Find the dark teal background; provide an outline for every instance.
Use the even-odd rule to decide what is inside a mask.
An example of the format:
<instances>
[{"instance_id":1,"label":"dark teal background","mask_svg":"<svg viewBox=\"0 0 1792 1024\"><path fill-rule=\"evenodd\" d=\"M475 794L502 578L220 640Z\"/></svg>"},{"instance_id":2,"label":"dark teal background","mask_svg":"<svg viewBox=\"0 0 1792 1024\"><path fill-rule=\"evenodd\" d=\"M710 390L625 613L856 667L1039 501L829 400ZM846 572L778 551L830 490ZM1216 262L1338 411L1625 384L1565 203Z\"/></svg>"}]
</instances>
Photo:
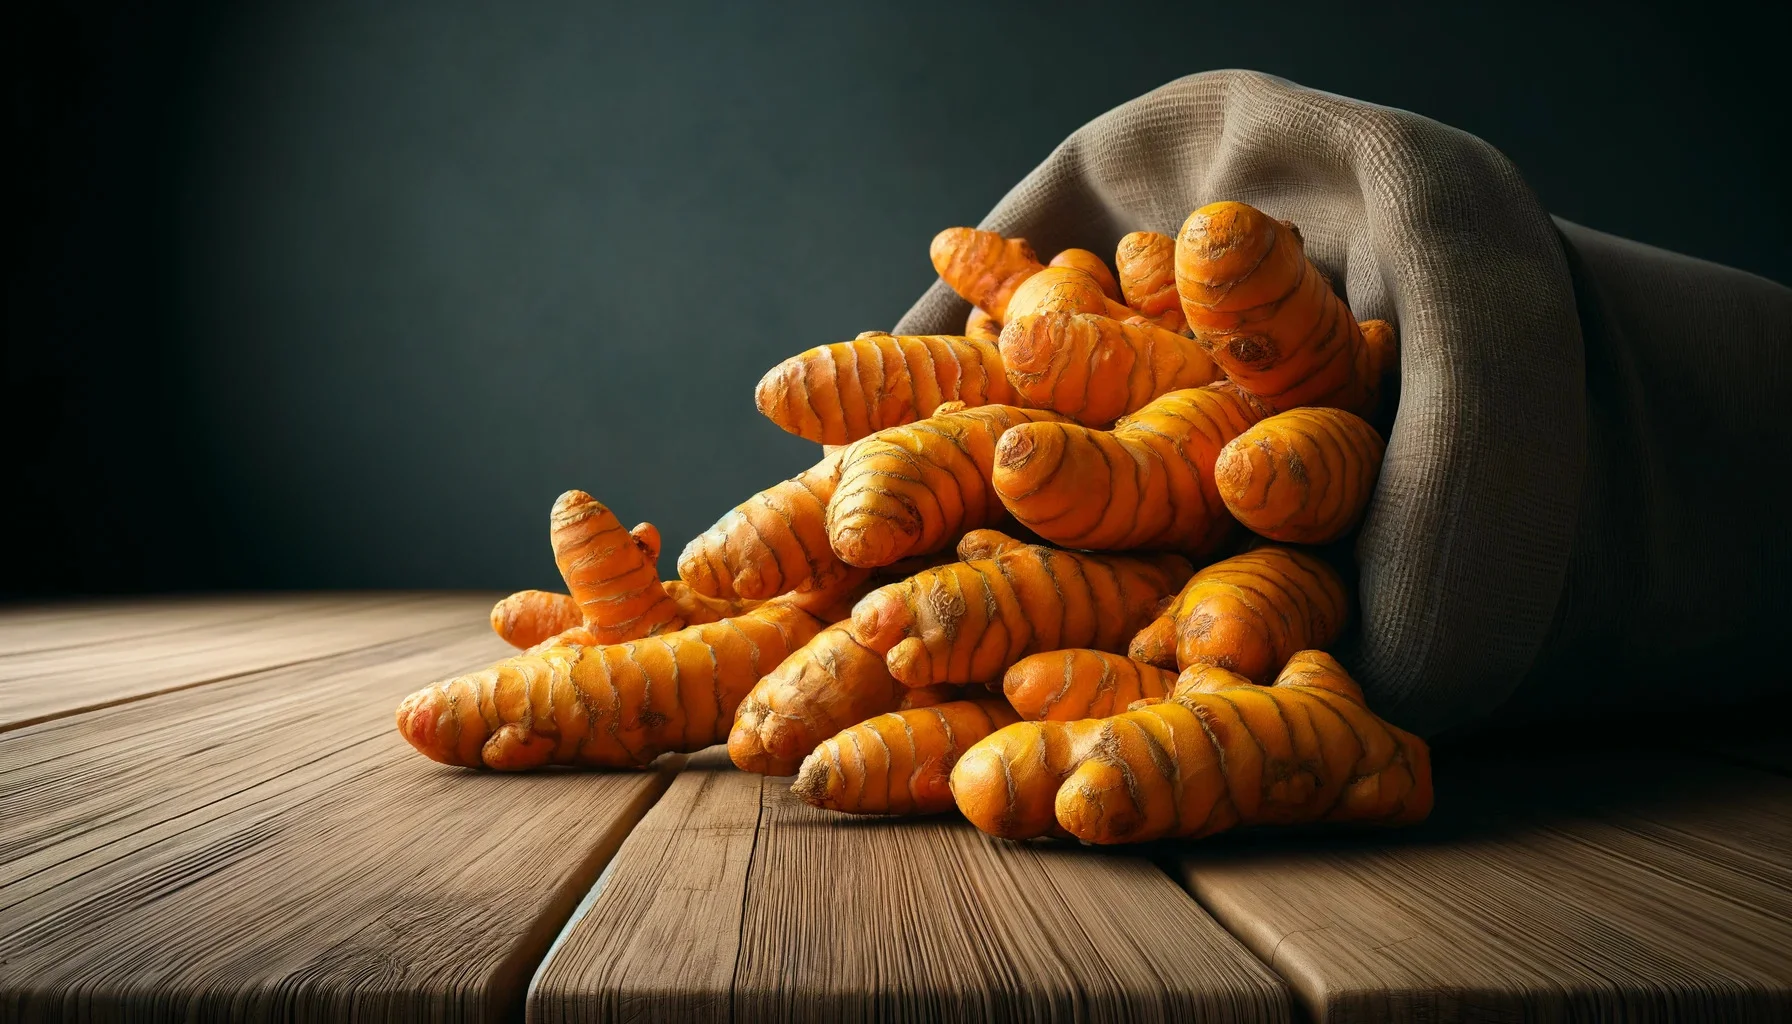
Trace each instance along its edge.
<instances>
[{"instance_id":1,"label":"dark teal background","mask_svg":"<svg viewBox=\"0 0 1792 1024\"><path fill-rule=\"evenodd\" d=\"M974 222L1069 131L1112 106L1186 72L1240 66L1424 114L1485 137L1516 161L1553 212L1595 227L1790 281L1783 33L1710 4L1681 9L1492 6L1455 12L1290 3L1125 5L1129 22L1090 4L429 3L232 5L40 5L6 15L10 87L4 426L8 459L3 594L245 587L521 587L554 582L545 524L554 495L576 485L665 533L667 556L746 494L804 467L819 453L758 417L750 389L765 368L802 348L890 325L931 280L925 245L939 227Z\"/></svg>"}]
</instances>

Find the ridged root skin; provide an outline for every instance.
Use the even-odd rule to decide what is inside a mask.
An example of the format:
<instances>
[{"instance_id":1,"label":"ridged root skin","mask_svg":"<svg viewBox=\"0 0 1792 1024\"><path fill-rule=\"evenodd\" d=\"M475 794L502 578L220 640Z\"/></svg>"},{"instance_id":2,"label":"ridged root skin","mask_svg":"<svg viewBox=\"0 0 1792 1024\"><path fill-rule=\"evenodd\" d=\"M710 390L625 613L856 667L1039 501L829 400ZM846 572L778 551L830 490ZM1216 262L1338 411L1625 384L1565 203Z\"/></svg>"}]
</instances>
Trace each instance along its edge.
<instances>
[{"instance_id":1,"label":"ridged root skin","mask_svg":"<svg viewBox=\"0 0 1792 1024\"><path fill-rule=\"evenodd\" d=\"M1224 508L1214 483L1213 468L1221 448L1257 421L1267 411L1249 395L1228 382L1167 393L1116 424L1112 431L1065 424L1027 424L1008 430L998 446L991 484L1013 518L1048 541L1067 547L1107 551L1162 547L1201 556L1217 551L1236 531L1236 524Z\"/></svg>"},{"instance_id":2,"label":"ridged root skin","mask_svg":"<svg viewBox=\"0 0 1792 1024\"><path fill-rule=\"evenodd\" d=\"M613 512L586 492L571 489L558 497L551 512L550 535L555 560L572 599L580 609L583 629L598 644L615 643L682 629L686 624L676 604L663 589L655 563L661 547L658 531L649 523L638 524L632 531L625 530Z\"/></svg>"},{"instance_id":3,"label":"ridged root skin","mask_svg":"<svg viewBox=\"0 0 1792 1024\"><path fill-rule=\"evenodd\" d=\"M948 335L900 336L868 331L855 340L819 346L782 361L761 377L754 394L760 412L786 432L826 445L846 444L881 430L927 417L942 402L961 400L970 405L1014 402L1014 396L1004 374L998 347L988 341Z\"/></svg>"},{"instance_id":4,"label":"ridged root skin","mask_svg":"<svg viewBox=\"0 0 1792 1024\"><path fill-rule=\"evenodd\" d=\"M1032 407L1052 410L1088 426L1104 426L1169 392L1206 385L1222 378L1219 369L1195 341L1146 323L1126 323L1095 314L1062 312L1017 317L1003 329L999 348L1008 379L1020 401Z\"/></svg>"},{"instance_id":5,"label":"ridged root skin","mask_svg":"<svg viewBox=\"0 0 1792 1024\"><path fill-rule=\"evenodd\" d=\"M741 703L727 739L730 757L740 769L767 775L790 775L820 742L857 722L899 708L907 690L890 675L882 655L856 642L849 622L841 622L822 630L756 683Z\"/></svg>"},{"instance_id":6,"label":"ridged root skin","mask_svg":"<svg viewBox=\"0 0 1792 1024\"><path fill-rule=\"evenodd\" d=\"M1215 563L1195 573L1162 614L1135 636L1127 652L1132 659L1165 668L1211 666L1226 669L1257 683L1267 684L1298 650L1328 647L1341 636L1351 610L1349 595L1339 574L1320 558L1301 551L1266 544Z\"/></svg>"},{"instance_id":7,"label":"ridged root skin","mask_svg":"<svg viewBox=\"0 0 1792 1024\"><path fill-rule=\"evenodd\" d=\"M1259 536L1288 543L1322 545L1338 540L1355 528L1367 508L1386 447L1379 433L1360 417L1340 409L1304 408L1281 413L1261 421L1227 444L1215 462L1214 477L1219 495L1234 518Z\"/></svg>"},{"instance_id":8,"label":"ridged root skin","mask_svg":"<svg viewBox=\"0 0 1792 1024\"><path fill-rule=\"evenodd\" d=\"M1163 698L1174 689L1177 673L1128 659L1120 654L1084 649L1071 649L1030 655L1013 664L1004 674L1002 688L1010 704L1023 721L1061 721L1106 717L1120 712L1136 700Z\"/></svg>"},{"instance_id":9,"label":"ridged root skin","mask_svg":"<svg viewBox=\"0 0 1792 1024\"><path fill-rule=\"evenodd\" d=\"M958 534L1002 521L1007 514L989 481L997 443L1005 431L1018 424L1059 421L1057 414L1006 405L983 405L884 430L853 445L844 453L838 484L827 507L826 528L832 554L851 566L877 567L942 549Z\"/></svg>"},{"instance_id":10,"label":"ridged root skin","mask_svg":"<svg viewBox=\"0 0 1792 1024\"><path fill-rule=\"evenodd\" d=\"M1049 261L1048 267L1060 267L1073 269L1085 274L1094 280L1105 298L1117 302L1122 302L1121 290L1113 272L1099 255L1089 250L1077 248L1069 248L1061 251Z\"/></svg>"},{"instance_id":11,"label":"ridged root skin","mask_svg":"<svg viewBox=\"0 0 1792 1024\"><path fill-rule=\"evenodd\" d=\"M1019 317L1056 312L1097 314L1121 321L1137 316L1136 312L1110 298L1097 280L1077 267L1053 265L1028 278L1016 288L1006 310L1004 325Z\"/></svg>"},{"instance_id":12,"label":"ridged root skin","mask_svg":"<svg viewBox=\"0 0 1792 1024\"><path fill-rule=\"evenodd\" d=\"M969 552L995 555L942 565L870 593L853 609L854 636L865 646L885 654L892 676L907 685L995 683L1009 666L1031 653L1077 647L1117 651L1192 571L1187 560L1171 554L1137 557L1075 553L1019 542L988 530L968 534L960 546L961 559Z\"/></svg>"},{"instance_id":13,"label":"ridged root skin","mask_svg":"<svg viewBox=\"0 0 1792 1024\"><path fill-rule=\"evenodd\" d=\"M443 764L511 771L558 765L594 767L643 767L665 752L698 750L725 739L739 702L763 675L822 629L821 621L782 598L735 617L626 643L605 645L560 644L499 662L488 669L435 683L406 697L396 712L398 732L419 752Z\"/></svg>"},{"instance_id":14,"label":"ridged root skin","mask_svg":"<svg viewBox=\"0 0 1792 1024\"><path fill-rule=\"evenodd\" d=\"M825 511L837 488L845 448L824 457L817 465L744 501L685 547L678 561L679 577L697 593L712 598L766 599L794 591L817 591L856 583L864 574L837 559L828 542Z\"/></svg>"},{"instance_id":15,"label":"ridged root skin","mask_svg":"<svg viewBox=\"0 0 1792 1024\"><path fill-rule=\"evenodd\" d=\"M821 743L803 762L791 791L813 806L854 814L920 815L951 811L954 802L949 783L951 770L966 749L1001 728L1019 720L1004 700L988 698L956 701L878 715L849 728Z\"/></svg>"},{"instance_id":16,"label":"ridged root skin","mask_svg":"<svg viewBox=\"0 0 1792 1024\"><path fill-rule=\"evenodd\" d=\"M501 639L515 647L528 648L567 630L583 624L583 616L578 604L570 595L537 590L525 590L510 595L495 604L490 615L491 627Z\"/></svg>"},{"instance_id":17,"label":"ridged root skin","mask_svg":"<svg viewBox=\"0 0 1792 1024\"><path fill-rule=\"evenodd\" d=\"M1207 836L1237 826L1346 821L1398 825L1422 821L1433 803L1428 747L1423 741L1375 716L1365 706L1360 689L1331 656L1319 651L1299 652L1269 688L1220 669L1204 667L1184 672L1172 697L1107 718L1072 721L1023 722L1000 730L966 750L951 774L955 803L976 828L1013 840L1056 834L1100 845Z\"/></svg>"},{"instance_id":18,"label":"ridged root skin","mask_svg":"<svg viewBox=\"0 0 1792 1024\"><path fill-rule=\"evenodd\" d=\"M1367 342L1356 320L1316 266L1305 255L1301 238L1294 227L1243 203L1220 202L1195 210L1183 225L1176 242L1176 277L1185 317L1195 337L1227 375L1278 412L1302 406L1336 407L1370 417L1378 402L1384 350Z\"/></svg>"},{"instance_id":19,"label":"ridged root skin","mask_svg":"<svg viewBox=\"0 0 1792 1024\"><path fill-rule=\"evenodd\" d=\"M1116 247L1115 264L1123 302L1165 330L1180 334L1187 326L1176 285L1175 272L1175 240L1161 233L1141 231L1124 235Z\"/></svg>"},{"instance_id":20,"label":"ridged root skin","mask_svg":"<svg viewBox=\"0 0 1792 1024\"><path fill-rule=\"evenodd\" d=\"M1009 302L1015 290L1027 279L1044 269L1032 247L1022 238L1007 239L996 233L965 227L954 227L938 232L930 246L930 259L937 274L955 292L973 305L982 309L999 323L1005 321Z\"/></svg>"}]
</instances>

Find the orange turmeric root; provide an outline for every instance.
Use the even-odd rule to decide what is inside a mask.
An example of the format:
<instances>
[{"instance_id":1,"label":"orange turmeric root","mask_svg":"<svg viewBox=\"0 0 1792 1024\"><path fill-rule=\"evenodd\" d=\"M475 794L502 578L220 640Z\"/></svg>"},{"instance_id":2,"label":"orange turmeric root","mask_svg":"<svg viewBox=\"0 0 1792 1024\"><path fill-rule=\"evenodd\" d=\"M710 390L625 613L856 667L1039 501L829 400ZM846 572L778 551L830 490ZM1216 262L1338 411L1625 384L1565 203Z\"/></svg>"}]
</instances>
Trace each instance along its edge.
<instances>
[{"instance_id":1,"label":"orange turmeric root","mask_svg":"<svg viewBox=\"0 0 1792 1024\"><path fill-rule=\"evenodd\" d=\"M1175 241L1159 232L1131 232L1122 238L1117 246L1115 260L1119 285L1125 304L1167 331L1179 333L1188 326L1182 311L1175 276Z\"/></svg>"},{"instance_id":2,"label":"orange turmeric root","mask_svg":"<svg viewBox=\"0 0 1792 1024\"><path fill-rule=\"evenodd\" d=\"M1368 423L1352 413L1330 408L1303 408L1281 413L1261 421L1226 445L1216 461L1214 475L1220 497L1237 520L1260 536L1291 543L1326 544L1343 537L1359 523L1371 495L1385 448L1382 438Z\"/></svg>"},{"instance_id":3,"label":"orange turmeric root","mask_svg":"<svg viewBox=\"0 0 1792 1024\"><path fill-rule=\"evenodd\" d=\"M949 702L918 709L882 714L847 729L821 743L805 760L791 790L810 805L847 813L916 815L946 812L955 806L948 779L955 763L969 746L1018 719L1004 701L988 698Z\"/></svg>"},{"instance_id":4,"label":"orange turmeric root","mask_svg":"<svg viewBox=\"0 0 1792 1024\"><path fill-rule=\"evenodd\" d=\"M1220 202L1197 209L1184 224L1176 245L1176 276L1184 313L1197 339L1229 377L1279 411L1305 406L1336 407L1368 417L1375 409L1387 350L1370 345L1347 307L1304 253L1300 236L1293 227L1243 203Z\"/></svg>"},{"instance_id":5,"label":"orange turmeric root","mask_svg":"<svg viewBox=\"0 0 1792 1024\"><path fill-rule=\"evenodd\" d=\"M678 561L679 576L696 592L709 597L765 599L793 591L813 591L863 579L859 571L841 562L829 547L825 512L839 481L844 448L823 458L818 464L794 478L760 492L723 516L715 525L688 543Z\"/></svg>"},{"instance_id":6,"label":"orange turmeric root","mask_svg":"<svg viewBox=\"0 0 1792 1024\"><path fill-rule=\"evenodd\" d=\"M526 590L509 595L495 604L490 617L494 632L507 643L519 648L527 648L584 623L579 604L568 595L538 590Z\"/></svg>"},{"instance_id":7,"label":"orange turmeric root","mask_svg":"<svg viewBox=\"0 0 1792 1024\"><path fill-rule=\"evenodd\" d=\"M1014 318L1001 333L1000 353L1009 381L1020 400L1033 407L1053 410L1089 426L1105 425L1171 391L1201 386L1222 379L1222 374L1200 346L1192 340L1145 323L1125 323L1094 314L1054 313Z\"/></svg>"},{"instance_id":8,"label":"orange turmeric root","mask_svg":"<svg viewBox=\"0 0 1792 1024\"><path fill-rule=\"evenodd\" d=\"M898 336L869 331L855 340L816 347L782 362L763 375L756 389L757 408L786 432L826 445L846 444L882 429L927 417L941 401L963 400L972 405L1014 402L996 346L986 342L951 336Z\"/></svg>"},{"instance_id":9,"label":"orange turmeric root","mask_svg":"<svg viewBox=\"0 0 1792 1024\"><path fill-rule=\"evenodd\" d=\"M1296 655L1270 688L1220 669L1204 667L1184 673L1172 698L1107 718L1067 722L1024 722L1004 728L968 749L953 768L950 783L958 808L981 831L1012 839L1058 834L1099 845L1209 835L1237 826L1351 821L1398 825L1422 821L1433 802L1428 748L1424 741L1386 722L1366 709L1361 690L1328 654L1309 650Z\"/></svg>"},{"instance_id":10,"label":"orange turmeric root","mask_svg":"<svg viewBox=\"0 0 1792 1024\"><path fill-rule=\"evenodd\" d=\"M964 336L971 340L994 344L998 340L1003 326L980 307L972 306L964 330Z\"/></svg>"},{"instance_id":11,"label":"orange turmeric root","mask_svg":"<svg viewBox=\"0 0 1792 1024\"><path fill-rule=\"evenodd\" d=\"M803 758L827 737L875 715L896 710L904 699L906 689L889 674L883 655L858 644L848 620L822 630L751 687L740 704L727 741L731 759L741 769L771 776L795 773Z\"/></svg>"},{"instance_id":12,"label":"orange turmeric root","mask_svg":"<svg viewBox=\"0 0 1792 1024\"><path fill-rule=\"evenodd\" d=\"M1093 252L1085 249L1072 248L1061 251L1048 263L1049 267L1065 267L1081 271L1093 279L1107 298L1119 302L1122 298L1122 293L1113 273L1102 258Z\"/></svg>"},{"instance_id":13,"label":"orange turmeric root","mask_svg":"<svg viewBox=\"0 0 1792 1024\"><path fill-rule=\"evenodd\" d=\"M397 710L397 729L416 750L441 763L506 770L526 770L550 764L607 767L643 766L665 752L698 750L726 738L738 704L761 676L820 631L823 623L785 597L733 618L622 644L590 646L563 644L504 660L482 671L434 684L407 697Z\"/></svg>"},{"instance_id":14,"label":"orange turmeric root","mask_svg":"<svg viewBox=\"0 0 1792 1024\"><path fill-rule=\"evenodd\" d=\"M661 546L658 531L650 524L643 523L626 532L612 511L583 491L571 490L558 497L551 514L551 541L557 565L582 616L582 625L593 641L600 644L617 643L681 629L687 624L662 586L655 563Z\"/></svg>"},{"instance_id":15,"label":"orange turmeric root","mask_svg":"<svg viewBox=\"0 0 1792 1024\"><path fill-rule=\"evenodd\" d=\"M987 696L987 688L973 686L935 685L925 687L905 688L902 699L896 710L903 711L933 706L959 700L978 699Z\"/></svg>"},{"instance_id":16,"label":"orange turmeric root","mask_svg":"<svg viewBox=\"0 0 1792 1024\"><path fill-rule=\"evenodd\" d=\"M1132 701L1164 697L1175 688L1176 673L1128 659L1121 655L1086 649L1071 649L1030 655L1009 668L1003 678L1003 692L1021 719L1043 721L1106 717L1123 711Z\"/></svg>"},{"instance_id":17,"label":"orange turmeric root","mask_svg":"<svg viewBox=\"0 0 1792 1024\"><path fill-rule=\"evenodd\" d=\"M1106 316L1116 320L1124 320L1137 316L1136 312L1109 298L1095 278L1074 267L1054 266L1045 269L1030 277L1015 290L1006 308L1005 324L1019 317L1053 312L1084 313Z\"/></svg>"},{"instance_id":18,"label":"orange turmeric root","mask_svg":"<svg viewBox=\"0 0 1792 1024\"><path fill-rule=\"evenodd\" d=\"M852 446L844 456L838 485L827 508L827 534L834 554L849 565L870 567L886 565L906 557L940 550L956 534L996 523L1007 515L989 480L998 440L1016 424L1059 421L1057 414L1005 405L984 405L885 430Z\"/></svg>"},{"instance_id":19,"label":"orange turmeric root","mask_svg":"<svg viewBox=\"0 0 1792 1024\"><path fill-rule=\"evenodd\" d=\"M1266 413L1255 399L1229 382L1165 394L1119 422L1112 431L1054 423L1023 424L1006 431L998 446L990 483L1010 514L1045 540L1068 547L1101 550L1169 548L1201 556L1215 551L1235 532L1236 524L1223 507L1213 481L1213 467L1221 448Z\"/></svg>"},{"instance_id":20,"label":"orange turmeric root","mask_svg":"<svg viewBox=\"0 0 1792 1024\"><path fill-rule=\"evenodd\" d=\"M884 653L892 676L909 687L996 682L1008 667L1030 653L1076 647L1117 650L1192 570L1180 556L1126 557L1075 553L1015 542L991 543L992 531L976 531L961 542L961 552L998 550L994 557L949 563L871 592L855 606L852 622L856 640L875 651Z\"/></svg>"},{"instance_id":21,"label":"orange turmeric root","mask_svg":"<svg viewBox=\"0 0 1792 1024\"><path fill-rule=\"evenodd\" d=\"M1000 323L1006 320L1008 303L1017 287L1028 278L1044 269L1030 245L1023 239L1006 239L995 233L964 227L947 228L935 236L930 246L930 259L940 278L959 295Z\"/></svg>"},{"instance_id":22,"label":"orange turmeric root","mask_svg":"<svg viewBox=\"0 0 1792 1024\"><path fill-rule=\"evenodd\" d=\"M1135 636L1128 651L1131 659L1164 668L1208 665L1226 669L1257 683L1268 683L1296 651L1329 646L1341 635L1349 613L1349 596L1338 573L1319 558L1293 549L1265 545L1210 565L1193 576L1164 612Z\"/></svg>"}]
</instances>

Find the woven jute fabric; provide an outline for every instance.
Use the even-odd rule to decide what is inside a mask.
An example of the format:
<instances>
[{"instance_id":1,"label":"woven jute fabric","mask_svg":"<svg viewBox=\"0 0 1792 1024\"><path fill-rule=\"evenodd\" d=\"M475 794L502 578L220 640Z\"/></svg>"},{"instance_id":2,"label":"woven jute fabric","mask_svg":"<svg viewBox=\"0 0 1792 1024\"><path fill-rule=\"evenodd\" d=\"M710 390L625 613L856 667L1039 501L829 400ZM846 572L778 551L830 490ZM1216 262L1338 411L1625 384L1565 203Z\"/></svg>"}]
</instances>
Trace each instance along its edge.
<instances>
[{"instance_id":1,"label":"woven jute fabric","mask_svg":"<svg viewBox=\"0 0 1792 1024\"><path fill-rule=\"evenodd\" d=\"M979 226L1030 240L1043 255L1074 245L1105 253L1133 229L1175 234L1191 210L1222 198L1247 202L1299 225L1307 250L1361 319L1384 318L1396 324L1401 355L1398 403L1383 469L1357 543L1359 614L1347 659L1378 711L1430 736L1516 713L1555 715L1684 693L1689 682L1727 697L1785 683L1785 673L1732 680L1787 624L1792 529L1785 524L1792 460L1792 290L1738 271L1604 235L1549 216L1512 163L1483 140L1411 113L1352 100L1249 71L1219 71L1184 77L1104 115L1077 131L1000 201ZM939 282L899 321L898 333L957 332L969 308Z\"/></svg>"}]
</instances>

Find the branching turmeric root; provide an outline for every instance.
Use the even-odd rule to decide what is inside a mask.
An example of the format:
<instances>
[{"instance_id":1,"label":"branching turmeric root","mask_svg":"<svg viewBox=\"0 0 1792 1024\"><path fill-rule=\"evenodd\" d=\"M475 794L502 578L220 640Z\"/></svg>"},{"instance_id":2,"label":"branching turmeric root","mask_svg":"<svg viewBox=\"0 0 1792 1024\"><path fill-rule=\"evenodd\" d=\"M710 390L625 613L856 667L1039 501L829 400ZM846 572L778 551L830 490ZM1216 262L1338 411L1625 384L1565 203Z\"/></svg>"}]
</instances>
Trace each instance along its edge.
<instances>
[{"instance_id":1,"label":"branching turmeric root","mask_svg":"<svg viewBox=\"0 0 1792 1024\"><path fill-rule=\"evenodd\" d=\"M885 430L850 447L842 461L839 483L827 508L827 533L833 552L846 564L867 567L884 566L903 558L939 550L960 532L991 525L1007 515L989 481L997 443L1007 429L1019 424L1060 420L1056 414L1004 405L984 405Z\"/></svg>"},{"instance_id":2,"label":"branching turmeric root","mask_svg":"<svg viewBox=\"0 0 1792 1024\"><path fill-rule=\"evenodd\" d=\"M766 373L755 389L758 409L787 432L828 446L849 443L877 431L926 417L943 401L962 400L971 405L1014 402L1012 391L1005 377L998 348L986 342L951 336L897 336L870 331L854 340L816 347L784 361Z\"/></svg>"},{"instance_id":3,"label":"branching turmeric root","mask_svg":"<svg viewBox=\"0 0 1792 1024\"><path fill-rule=\"evenodd\" d=\"M1265 419L1230 442L1216 460L1214 475L1220 497L1237 520L1261 536L1290 543L1327 544L1344 536L1359 523L1374 488L1385 447L1380 435L1366 422L1352 413L1330 408L1295 409Z\"/></svg>"},{"instance_id":4,"label":"branching turmeric root","mask_svg":"<svg viewBox=\"0 0 1792 1024\"><path fill-rule=\"evenodd\" d=\"M1229 376L1278 411L1304 406L1335 406L1367 417L1374 411L1388 348L1370 345L1346 305L1304 253L1301 238L1295 228L1241 202L1219 202L1197 209L1186 221L1176 242L1176 277L1185 316L1196 338Z\"/></svg>"},{"instance_id":5,"label":"branching turmeric root","mask_svg":"<svg viewBox=\"0 0 1792 1024\"><path fill-rule=\"evenodd\" d=\"M679 576L698 593L709 597L763 599L798 590L811 591L855 583L863 575L840 561L829 546L825 513L839 480L843 449L827 456L807 471L749 498L688 544L679 557Z\"/></svg>"},{"instance_id":6,"label":"branching turmeric root","mask_svg":"<svg viewBox=\"0 0 1792 1024\"><path fill-rule=\"evenodd\" d=\"M1267 683L1297 650L1327 647L1339 638L1348 618L1349 598L1340 575L1321 559L1294 549L1265 545L1210 565L1194 575L1162 614L1135 636L1128 651L1131 659L1165 668L1207 665L1228 669L1254 682Z\"/></svg>"},{"instance_id":7,"label":"branching turmeric root","mask_svg":"<svg viewBox=\"0 0 1792 1024\"><path fill-rule=\"evenodd\" d=\"M1068 722L1024 722L1004 728L975 745L960 758L950 777L956 803L972 823L989 834L1016 839L1054 834L1102 844L1209 835L1239 825L1351 821L1406 824L1423 820L1433 804L1428 750L1424 741L1381 720L1365 707L1360 689L1328 654L1305 650L1294 657L1272 687L1260 687L1224 669L1205 667L1184 672L1173 698L1108 718Z\"/></svg>"},{"instance_id":8,"label":"branching turmeric root","mask_svg":"<svg viewBox=\"0 0 1792 1024\"><path fill-rule=\"evenodd\" d=\"M1023 239L1006 239L995 233L964 227L947 228L934 237L930 247L931 262L941 279L960 296L986 312L999 323L1006 321L1008 304L1016 288L1028 278L1044 269L1030 245Z\"/></svg>"},{"instance_id":9,"label":"branching turmeric root","mask_svg":"<svg viewBox=\"0 0 1792 1024\"><path fill-rule=\"evenodd\" d=\"M986 699L948 702L918 709L882 714L856 725L823 742L805 760L791 789L798 797L815 806L848 813L920 815L949 811L955 803L948 783L953 766L966 749L998 729L1018 721L1013 711L1002 700Z\"/></svg>"},{"instance_id":10,"label":"branching turmeric root","mask_svg":"<svg viewBox=\"0 0 1792 1024\"><path fill-rule=\"evenodd\" d=\"M1123 322L1092 314L1052 313L1016 317L1001 332L1000 353L1009 381L1020 400L1033 407L1053 410L1089 426L1103 426L1171 391L1203 386L1223 376L1202 348L1192 340L1148 324Z\"/></svg>"},{"instance_id":11,"label":"branching turmeric root","mask_svg":"<svg viewBox=\"0 0 1792 1024\"><path fill-rule=\"evenodd\" d=\"M1165 697L1175 687L1176 673L1128 659L1121 655L1086 649L1072 649L1031 655L1016 662L1003 676L1003 690L1011 706L1023 720L1070 720L1105 717L1124 711L1132 701Z\"/></svg>"},{"instance_id":12,"label":"branching turmeric root","mask_svg":"<svg viewBox=\"0 0 1792 1024\"><path fill-rule=\"evenodd\" d=\"M666 751L692 751L724 740L739 702L763 674L820 631L823 623L783 597L736 617L628 643L594 646L564 644L504 660L482 671L434 684L407 697L397 710L398 731L421 753L444 764L524 771L550 764L607 767L644 766Z\"/></svg>"},{"instance_id":13,"label":"branching turmeric root","mask_svg":"<svg viewBox=\"0 0 1792 1024\"><path fill-rule=\"evenodd\" d=\"M655 563L661 546L658 531L650 524L643 523L626 532L612 511L583 491L571 490L558 497L551 514L551 541L557 566L582 614L582 627L596 644L617 643L681 629L686 623L661 585Z\"/></svg>"},{"instance_id":14,"label":"branching turmeric root","mask_svg":"<svg viewBox=\"0 0 1792 1024\"><path fill-rule=\"evenodd\" d=\"M976 531L961 542L961 552L998 550L994 557L950 563L871 592L853 609L854 636L871 650L883 652L892 675L907 686L995 682L1009 666L1029 653L1075 647L1115 650L1191 572L1188 561L1172 554L1140 558L1073 553L1013 541L991 531Z\"/></svg>"},{"instance_id":15,"label":"branching turmeric root","mask_svg":"<svg viewBox=\"0 0 1792 1024\"><path fill-rule=\"evenodd\" d=\"M1010 429L1000 440L991 477L992 487L1015 519L1045 539L1067 547L1103 550L1166 548L1202 555L1215 551L1237 528L1223 507L1213 481L1213 466L1221 448L1266 413L1256 400L1229 382L1168 393L1120 421L1112 431L1052 423L1023 424Z\"/></svg>"},{"instance_id":16,"label":"branching turmeric root","mask_svg":"<svg viewBox=\"0 0 1792 1024\"><path fill-rule=\"evenodd\" d=\"M826 738L872 716L897 709L905 697L905 688L890 675L883 655L856 642L849 621L826 627L756 683L741 702L728 738L729 757L743 770L770 775L787 775L795 772L804 757Z\"/></svg>"}]
</instances>

